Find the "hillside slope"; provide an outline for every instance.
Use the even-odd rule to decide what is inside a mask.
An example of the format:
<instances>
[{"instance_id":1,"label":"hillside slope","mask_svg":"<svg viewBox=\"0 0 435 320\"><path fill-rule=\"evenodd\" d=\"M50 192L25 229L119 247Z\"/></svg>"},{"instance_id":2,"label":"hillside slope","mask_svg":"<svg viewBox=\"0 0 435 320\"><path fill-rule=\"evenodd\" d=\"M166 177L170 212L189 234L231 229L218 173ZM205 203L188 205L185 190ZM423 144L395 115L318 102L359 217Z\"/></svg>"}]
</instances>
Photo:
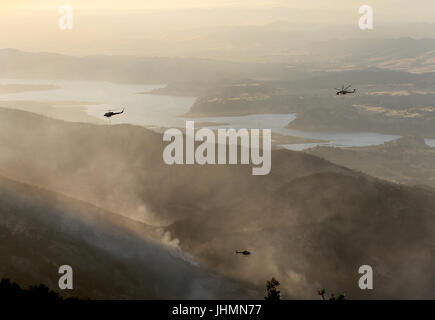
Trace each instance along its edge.
<instances>
[{"instance_id":1,"label":"hillside slope","mask_svg":"<svg viewBox=\"0 0 435 320\"><path fill-rule=\"evenodd\" d=\"M432 270L435 265L434 251L435 237L435 192L421 188L400 186L358 173L311 155L285 150L272 151L272 172L266 176L252 176L250 166L166 166L162 159L163 144L161 136L143 128L126 125L104 126L63 122L24 112L3 109L0 115L0 173L14 179L57 191L117 213L163 229L162 236L157 241L179 245L184 252L190 254L202 267L235 280L246 281L257 287L257 295L261 296L265 281L273 276L280 280L285 298L316 298L316 288L325 287L331 292L346 292L351 298L434 298ZM358 266L369 263L375 271L375 291L361 291L358 287ZM250 257L236 256L233 251L247 248L253 252ZM141 233L148 238L154 235L149 229Z\"/></svg>"},{"instance_id":2,"label":"hillside slope","mask_svg":"<svg viewBox=\"0 0 435 320\"><path fill-rule=\"evenodd\" d=\"M43 283L63 295L81 298L104 299L170 299L239 298L248 297L249 286L243 286L206 272L175 248L161 245L141 236L147 230L147 226L93 206L58 194L15 182L4 178L0 178L0 267L0 277L14 280L26 285ZM61 291L58 287L58 268L65 264L73 267L74 290Z\"/></svg>"}]
</instances>

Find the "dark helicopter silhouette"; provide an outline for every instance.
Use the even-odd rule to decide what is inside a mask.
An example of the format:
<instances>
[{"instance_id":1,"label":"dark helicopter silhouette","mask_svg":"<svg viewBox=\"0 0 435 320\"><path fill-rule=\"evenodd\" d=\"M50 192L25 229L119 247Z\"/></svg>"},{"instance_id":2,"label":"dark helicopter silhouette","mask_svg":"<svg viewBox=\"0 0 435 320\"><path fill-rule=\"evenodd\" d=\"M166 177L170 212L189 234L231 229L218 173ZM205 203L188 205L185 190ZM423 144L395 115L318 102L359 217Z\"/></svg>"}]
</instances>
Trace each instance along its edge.
<instances>
[{"instance_id":1,"label":"dark helicopter silhouette","mask_svg":"<svg viewBox=\"0 0 435 320\"><path fill-rule=\"evenodd\" d=\"M356 92L356 89L351 90L347 90L353 85L350 85L345 88L345 87L343 84L341 89L334 88L336 89L334 90L339 90L336 93L336 95L342 95L351 94Z\"/></svg>"},{"instance_id":2,"label":"dark helicopter silhouette","mask_svg":"<svg viewBox=\"0 0 435 320\"><path fill-rule=\"evenodd\" d=\"M236 249L236 254L242 254L246 256L251 254L252 253L247 250L241 251L237 251Z\"/></svg>"},{"instance_id":3,"label":"dark helicopter silhouette","mask_svg":"<svg viewBox=\"0 0 435 320\"><path fill-rule=\"evenodd\" d=\"M104 116L105 117L110 118L115 115L118 115L124 113L124 108L123 110L119 112L115 112L111 111L105 113Z\"/></svg>"}]
</instances>

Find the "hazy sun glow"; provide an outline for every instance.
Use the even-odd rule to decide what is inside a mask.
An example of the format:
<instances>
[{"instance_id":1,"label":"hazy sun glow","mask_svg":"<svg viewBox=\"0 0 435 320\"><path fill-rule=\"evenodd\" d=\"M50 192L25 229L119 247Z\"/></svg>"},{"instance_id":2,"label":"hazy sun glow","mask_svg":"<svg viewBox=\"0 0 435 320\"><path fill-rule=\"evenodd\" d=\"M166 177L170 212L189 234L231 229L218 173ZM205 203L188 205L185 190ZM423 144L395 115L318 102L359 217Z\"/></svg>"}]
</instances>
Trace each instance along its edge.
<instances>
[{"instance_id":1,"label":"hazy sun glow","mask_svg":"<svg viewBox=\"0 0 435 320\"><path fill-rule=\"evenodd\" d=\"M209 49L216 46L215 39L208 36L204 32L213 28L224 28L246 26L287 25L285 32L293 30L296 36L312 28L313 32L306 36L306 40L314 41L313 36L323 37L317 30L332 29L326 34L339 38L358 24L358 8L363 4L373 5L374 10L376 30L369 35L378 36L377 32L391 31L386 37L409 36L402 34L407 22L422 23L433 23L433 15L435 11L435 0L418 0L419 6L408 0L270 0L85 0L0 0L0 17L2 24L0 31L0 47L10 47L33 51L50 51L68 53L104 53L108 52L124 54L173 54L181 47L174 40L182 40L188 48L188 40L203 38ZM59 8L63 5L68 5L74 10L74 28L68 32L60 33L58 26ZM378 27L392 22L390 29ZM220 44L228 49L232 44ZM397 24L403 29L396 32ZM194 53L199 48L191 48Z\"/></svg>"},{"instance_id":2,"label":"hazy sun glow","mask_svg":"<svg viewBox=\"0 0 435 320\"><path fill-rule=\"evenodd\" d=\"M384 8L389 8L392 10L408 10L411 8L419 8L430 11L435 8L433 0L419 0L418 6L407 0L368 0L364 1L354 0L330 0L326 1L320 0L251 0L144 0L126 0L122 1L114 0L71 0L67 1L53 0L2 0L0 3L0 8L15 8L33 10L49 10L58 6L67 4L78 9L111 9L115 10L132 9L179 8L220 8L225 7L229 8L242 7L250 8L255 7L288 7L310 9L349 9L357 7L364 4L372 4Z\"/></svg>"}]
</instances>

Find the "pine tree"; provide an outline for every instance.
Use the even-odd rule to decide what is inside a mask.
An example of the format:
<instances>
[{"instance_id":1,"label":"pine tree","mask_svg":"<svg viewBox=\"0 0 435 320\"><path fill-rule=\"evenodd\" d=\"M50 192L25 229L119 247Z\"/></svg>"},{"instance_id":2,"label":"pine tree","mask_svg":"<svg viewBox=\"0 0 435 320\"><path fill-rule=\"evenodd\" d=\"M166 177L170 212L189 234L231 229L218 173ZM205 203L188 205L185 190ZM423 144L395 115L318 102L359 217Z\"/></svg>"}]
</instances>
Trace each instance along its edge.
<instances>
[{"instance_id":1,"label":"pine tree","mask_svg":"<svg viewBox=\"0 0 435 320\"><path fill-rule=\"evenodd\" d=\"M274 278L272 278L272 279L266 282L267 295L265 298L265 300L270 301L276 301L281 300L280 291L278 290L278 286L280 285L279 281Z\"/></svg>"}]
</instances>

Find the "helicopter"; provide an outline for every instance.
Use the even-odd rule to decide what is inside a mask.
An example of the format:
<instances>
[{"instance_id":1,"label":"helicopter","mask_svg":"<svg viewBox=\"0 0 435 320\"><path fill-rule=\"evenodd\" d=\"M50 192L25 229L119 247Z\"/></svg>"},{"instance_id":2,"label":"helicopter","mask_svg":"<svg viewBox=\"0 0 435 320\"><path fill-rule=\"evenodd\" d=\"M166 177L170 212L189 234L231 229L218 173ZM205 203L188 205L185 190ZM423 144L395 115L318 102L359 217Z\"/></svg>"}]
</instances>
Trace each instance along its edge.
<instances>
[{"instance_id":1,"label":"helicopter","mask_svg":"<svg viewBox=\"0 0 435 320\"><path fill-rule=\"evenodd\" d=\"M115 115L118 115L124 113L124 109L125 111L124 107L121 112L117 112L109 111L104 114L104 117L110 118Z\"/></svg>"},{"instance_id":2,"label":"helicopter","mask_svg":"<svg viewBox=\"0 0 435 320\"><path fill-rule=\"evenodd\" d=\"M236 249L236 254L243 254L243 255L247 256L251 254L251 252L247 250L241 251L237 251Z\"/></svg>"},{"instance_id":3,"label":"helicopter","mask_svg":"<svg viewBox=\"0 0 435 320\"><path fill-rule=\"evenodd\" d=\"M336 95L342 95L351 94L356 92L356 89L351 90L347 90L353 85L350 85L346 87L345 88L345 84L344 86L343 84L341 89L334 88L336 91L337 89Z\"/></svg>"}]
</instances>

